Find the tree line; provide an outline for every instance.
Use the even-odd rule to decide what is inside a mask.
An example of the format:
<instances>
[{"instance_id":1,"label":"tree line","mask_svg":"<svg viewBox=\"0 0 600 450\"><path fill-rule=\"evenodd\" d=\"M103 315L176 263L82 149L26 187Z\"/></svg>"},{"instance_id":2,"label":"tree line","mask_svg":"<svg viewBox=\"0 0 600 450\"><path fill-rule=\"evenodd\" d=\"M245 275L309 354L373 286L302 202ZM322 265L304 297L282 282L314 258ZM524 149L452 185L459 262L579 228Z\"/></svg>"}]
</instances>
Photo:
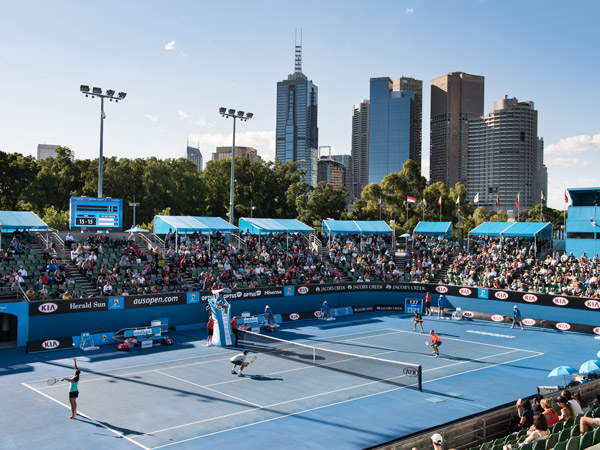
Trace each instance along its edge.
<instances>
[{"instance_id":1,"label":"tree line","mask_svg":"<svg viewBox=\"0 0 600 450\"><path fill-rule=\"evenodd\" d=\"M252 162L244 158L236 158L234 201L236 225L240 217L295 218L317 229L326 218L349 220L395 220L397 233L411 232L420 220L433 221L441 220L438 199L442 197L442 221L451 221L457 227L460 209L460 223L465 232L486 221L495 220L506 221L506 213L485 210L482 206L476 209L466 200L468 194L465 186L459 183L449 190L441 181L428 186L417 164L410 160L405 163L402 171L385 176L381 184L373 183L365 187L360 198L346 211L346 190L342 187L334 188L323 181L313 187L302 181L302 173L296 162ZM123 222L126 229L133 225L133 209L127 205L134 200L140 204L136 209L136 223L151 231L154 216L158 214L221 217L228 220L231 159L208 161L203 171L197 171L193 163L184 158L160 160L154 157L133 159L112 157L104 159L103 193L105 197L122 198L124 202ZM72 151L66 147L59 147L55 157L38 160L30 156L0 151L0 209L11 211L32 210L51 227L61 230L68 229L69 200L71 196L97 196L98 159L75 159ZM539 221L541 208L545 220L561 226L563 213L540 204L528 211L521 211L520 220ZM407 195L416 198L418 203L407 206ZM456 204L459 195L462 201Z\"/></svg>"}]
</instances>

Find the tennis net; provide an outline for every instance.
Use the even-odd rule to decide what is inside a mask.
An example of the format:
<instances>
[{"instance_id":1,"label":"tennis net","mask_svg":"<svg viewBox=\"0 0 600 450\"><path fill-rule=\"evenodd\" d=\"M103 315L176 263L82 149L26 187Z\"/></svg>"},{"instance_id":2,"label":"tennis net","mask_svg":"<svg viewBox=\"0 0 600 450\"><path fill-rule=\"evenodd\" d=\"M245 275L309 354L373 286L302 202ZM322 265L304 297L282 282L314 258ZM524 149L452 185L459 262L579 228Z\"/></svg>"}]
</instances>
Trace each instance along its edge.
<instances>
[{"instance_id":1,"label":"tennis net","mask_svg":"<svg viewBox=\"0 0 600 450\"><path fill-rule=\"evenodd\" d=\"M245 349L322 368L363 378L373 381L388 384L399 387L408 387L416 385L419 391L422 391L422 366L417 364L400 362L325 349L263 335L245 330L238 330L239 342Z\"/></svg>"}]
</instances>

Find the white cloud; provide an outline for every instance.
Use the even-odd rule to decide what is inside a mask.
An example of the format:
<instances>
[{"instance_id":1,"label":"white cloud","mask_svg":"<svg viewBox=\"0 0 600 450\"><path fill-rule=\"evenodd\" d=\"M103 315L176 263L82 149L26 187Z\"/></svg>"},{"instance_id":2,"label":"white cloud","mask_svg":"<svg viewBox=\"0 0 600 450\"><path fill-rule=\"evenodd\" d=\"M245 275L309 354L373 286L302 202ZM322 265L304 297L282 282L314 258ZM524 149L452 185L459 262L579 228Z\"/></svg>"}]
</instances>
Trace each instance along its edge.
<instances>
[{"instance_id":1,"label":"white cloud","mask_svg":"<svg viewBox=\"0 0 600 450\"><path fill-rule=\"evenodd\" d=\"M145 114L144 117L153 122L157 122L158 120L158 115L150 114Z\"/></svg>"},{"instance_id":2,"label":"white cloud","mask_svg":"<svg viewBox=\"0 0 600 450\"><path fill-rule=\"evenodd\" d=\"M236 145L255 148L260 156L265 160L269 161L275 159L275 131L251 131L249 132L236 132ZM190 142L199 143L200 147L204 154L211 154L216 151L217 146L232 146L232 134L214 133L202 133L200 134L190 134L189 137Z\"/></svg>"},{"instance_id":3,"label":"white cloud","mask_svg":"<svg viewBox=\"0 0 600 450\"><path fill-rule=\"evenodd\" d=\"M406 13L409 14L414 12L414 9L412 8L408 8L407 6L406 11Z\"/></svg>"},{"instance_id":4,"label":"white cloud","mask_svg":"<svg viewBox=\"0 0 600 450\"><path fill-rule=\"evenodd\" d=\"M186 113L183 111L179 110L178 112L179 118L180 120L184 120L188 117Z\"/></svg>"},{"instance_id":5,"label":"white cloud","mask_svg":"<svg viewBox=\"0 0 600 450\"><path fill-rule=\"evenodd\" d=\"M553 144L547 146L544 150L545 155L555 155L564 156L581 153L600 151L600 134L593 135L583 135L564 138Z\"/></svg>"},{"instance_id":6,"label":"white cloud","mask_svg":"<svg viewBox=\"0 0 600 450\"><path fill-rule=\"evenodd\" d=\"M206 126L207 123L205 119L204 118L200 118L196 120L195 119L194 124L201 126Z\"/></svg>"},{"instance_id":7,"label":"white cloud","mask_svg":"<svg viewBox=\"0 0 600 450\"><path fill-rule=\"evenodd\" d=\"M561 157L551 158L547 161L547 165L556 165L562 167L583 167L591 165L591 161L587 160L584 160L576 158L560 156Z\"/></svg>"},{"instance_id":8,"label":"white cloud","mask_svg":"<svg viewBox=\"0 0 600 450\"><path fill-rule=\"evenodd\" d=\"M164 49L167 51L174 50L176 49L175 45L175 41L173 40L171 40L171 41L165 44Z\"/></svg>"}]
</instances>

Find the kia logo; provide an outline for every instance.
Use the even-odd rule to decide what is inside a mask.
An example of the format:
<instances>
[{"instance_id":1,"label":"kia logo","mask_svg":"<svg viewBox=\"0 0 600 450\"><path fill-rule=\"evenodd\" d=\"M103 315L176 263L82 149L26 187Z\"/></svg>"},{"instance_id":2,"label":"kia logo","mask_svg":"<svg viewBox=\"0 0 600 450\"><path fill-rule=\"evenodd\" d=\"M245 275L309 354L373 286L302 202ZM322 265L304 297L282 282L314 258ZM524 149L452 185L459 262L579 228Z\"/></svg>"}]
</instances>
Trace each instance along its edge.
<instances>
[{"instance_id":1,"label":"kia logo","mask_svg":"<svg viewBox=\"0 0 600 450\"><path fill-rule=\"evenodd\" d=\"M467 318L471 318L474 317L474 313L471 311L463 311L462 316Z\"/></svg>"},{"instance_id":2,"label":"kia logo","mask_svg":"<svg viewBox=\"0 0 600 450\"><path fill-rule=\"evenodd\" d=\"M55 311L58 309L58 305L54 303L42 303L38 308L39 311L43 313L50 313Z\"/></svg>"},{"instance_id":3,"label":"kia logo","mask_svg":"<svg viewBox=\"0 0 600 450\"><path fill-rule=\"evenodd\" d=\"M448 292L448 288L445 286L437 286L436 289L437 292L440 293L446 293Z\"/></svg>"},{"instance_id":4,"label":"kia logo","mask_svg":"<svg viewBox=\"0 0 600 450\"><path fill-rule=\"evenodd\" d=\"M526 318L522 320L523 324L529 326L534 326L536 323L537 322L533 319L529 318Z\"/></svg>"},{"instance_id":5,"label":"kia logo","mask_svg":"<svg viewBox=\"0 0 600 450\"><path fill-rule=\"evenodd\" d=\"M555 326L557 329L565 331L569 330L571 327L571 325L567 323L561 322L559 324L558 322Z\"/></svg>"},{"instance_id":6,"label":"kia logo","mask_svg":"<svg viewBox=\"0 0 600 450\"><path fill-rule=\"evenodd\" d=\"M43 341L42 344L41 344L44 349L54 349L58 347L59 345L59 341L55 340L45 340L47 341Z\"/></svg>"},{"instance_id":7,"label":"kia logo","mask_svg":"<svg viewBox=\"0 0 600 450\"><path fill-rule=\"evenodd\" d=\"M536 295L532 294L524 294L523 296L523 300L530 303L536 302L538 299Z\"/></svg>"},{"instance_id":8,"label":"kia logo","mask_svg":"<svg viewBox=\"0 0 600 450\"><path fill-rule=\"evenodd\" d=\"M586 300L584 303L586 307L590 308L591 309L599 309L600 307L600 302L597 300Z\"/></svg>"},{"instance_id":9,"label":"kia logo","mask_svg":"<svg viewBox=\"0 0 600 450\"><path fill-rule=\"evenodd\" d=\"M296 313L293 313L289 315L289 318L292 320L298 320L300 317L300 315Z\"/></svg>"},{"instance_id":10,"label":"kia logo","mask_svg":"<svg viewBox=\"0 0 600 450\"><path fill-rule=\"evenodd\" d=\"M507 299L509 296L509 294L505 292L501 291L495 292L495 297L502 300Z\"/></svg>"},{"instance_id":11,"label":"kia logo","mask_svg":"<svg viewBox=\"0 0 600 450\"><path fill-rule=\"evenodd\" d=\"M459 293L464 296L468 296L472 294L472 293L471 289L467 288L461 288L460 290L459 288Z\"/></svg>"},{"instance_id":12,"label":"kia logo","mask_svg":"<svg viewBox=\"0 0 600 450\"><path fill-rule=\"evenodd\" d=\"M305 294L309 291L308 287L304 286L302 286L298 288L297 291L299 294Z\"/></svg>"},{"instance_id":13,"label":"kia logo","mask_svg":"<svg viewBox=\"0 0 600 450\"><path fill-rule=\"evenodd\" d=\"M596 334L600 335L600 327L594 327L592 331Z\"/></svg>"},{"instance_id":14,"label":"kia logo","mask_svg":"<svg viewBox=\"0 0 600 450\"><path fill-rule=\"evenodd\" d=\"M409 377L414 377L418 376L418 370L417 368L409 367L405 367L403 370L404 375L405 375Z\"/></svg>"},{"instance_id":15,"label":"kia logo","mask_svg":"<svg viewBox=\"0 0 600 450\"><path fill-rule=\"evenodd\" d=\"M505 318L501 315L492 315L491 318L492 321L498 322L502 322L504 319Z\"/></svg>"},{"instance_id":16,"label":"kia logo","mask_svg":"<svg viewBox=\"0 0 600 450\"><path fill-rule=\"evenodd\" d=\"M552 299L553 303L559 306L564 306L568 305L569 301L569 300L563 297L556 297Z\"/></svg>"}]
</instances>

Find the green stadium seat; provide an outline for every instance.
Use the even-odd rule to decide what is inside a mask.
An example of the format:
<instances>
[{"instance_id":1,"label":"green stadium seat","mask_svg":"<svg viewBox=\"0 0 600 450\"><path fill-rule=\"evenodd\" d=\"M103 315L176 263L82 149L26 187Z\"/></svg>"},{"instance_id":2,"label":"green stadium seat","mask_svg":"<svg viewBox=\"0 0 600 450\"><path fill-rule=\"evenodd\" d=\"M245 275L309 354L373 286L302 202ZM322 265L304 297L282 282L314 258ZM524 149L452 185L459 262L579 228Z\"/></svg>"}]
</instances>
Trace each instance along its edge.
<instances>
[{"instance_id":1,"label":"green stadium seat","mask_svg":"<svg viewBox=\"0 0 600 450\"><path fill-rule=\"evenodd\" d=\"M559 434L558 442L566 442L571 436L570 437L571 429L569 428L564 428Z\"/></svg>"},{"instance_id":2,"label":"green stadium seat","mask_svg":"<svg viewBox=\"0 0 600 450\"><path fill-rule=\"evenodd\" d=\"M600 442L600 428L597 428L594 432L594 438L593 440L594 444L599 444Z\"/></svg>"},{"instance_id":3,"label":"green stadium seat","mask_svg":"<svg viewBox=\"0 0 600 450\"><path fill-rule=\"evenodd\" d=\"M565 450L567 442L565 441L559 441L554 445L553 450Z\"/></svg>"},{"instance_id":4,"label":"green stadium seat","mask_svg":"<svg viewBox=\"0 0 600 450\"><path fill-rule=\"evenodd\" d=\"M577 421L577 422L571 429L571 437L578 436L580 435L580 428L578 423L580 421Z\"/></svg>"},{"instance_id":5,"label":"green stadium seat","mask_svg":"<svg viewBox=\"0 0 600 450\"><path fill-rule=\"evenodd\" d=\"M558 441L558 433L551 433L546 440L545 445L545 450L551 450L555 445Z\"/></svg>"},{"instance_id":6,"label":"green stadium seat","mask_svg":"<svg viewBox=\"0 0 600 450\"><path fill-rule=\"evenodd\" d=\"M546 439L538 439L532 443L532 450L545 450L546 443Z\"/></svg>"},{"instance_id":7,"label":"green stadium seat","mask_svg":"<svg viewBox=\"0 0 600 450\"><path fill-rule=\"evenodd\" d=\"M528 444L524 444L518 448L521 450L532 450L532 443L526 443Z\"/></svg>"},{"instance_id":8,"label":"green stadium seat","mask_svg":"<svg viewBox=\"0 0 600 450\"><path fill-rule=\"evenodd\" d=\"M573 418L568 418L568 419L564 421L564 428L569 428L573 426L574 422Z\"/></svg>"},{"instance_id":9,"label":"green stadium seat","mask_svg":"<svg viewBox=\"0 0 600 450\"><path fill-rule=\"evenodd\" d=\"M566 450L579 450L579 446L580 436L577 436L570 438L567 442L565 449Z\"/></svg>"},{"instance_id":10,"label":"green stadium seat","mask_svg":"<svg viewBox=\"0 0 600 450\"><path fill-rule=\"evenodd\" d=\"M592 431L588 431L581 436L579 444L579 450L583 450L594 445L594 432Z\"/></svg>"}]
</instances>

